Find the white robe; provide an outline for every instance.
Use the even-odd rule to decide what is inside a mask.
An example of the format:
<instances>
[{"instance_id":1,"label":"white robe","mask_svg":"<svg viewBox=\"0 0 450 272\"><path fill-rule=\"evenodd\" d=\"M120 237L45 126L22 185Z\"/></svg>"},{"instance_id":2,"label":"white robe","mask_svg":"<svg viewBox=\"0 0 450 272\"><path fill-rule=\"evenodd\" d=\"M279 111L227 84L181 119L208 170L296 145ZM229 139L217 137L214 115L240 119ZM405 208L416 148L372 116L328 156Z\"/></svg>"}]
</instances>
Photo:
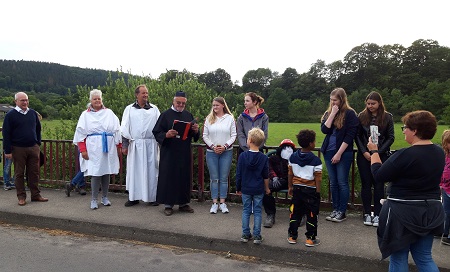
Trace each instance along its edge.
<instances>
[{"instance_id":1,"label":"white robe","mask_svg":"<svg viewBox=\"0 0 450 272\"><path fill-rule=\"evenodd\" d=\"M126 189L129 193L129 201L141 200L145 202L152 202L156 201L156 197L158 177L158 145L152 131L160 115L159 109L155 105L150 104L152 108L147 110L143 109L138 109L129 105L125 108L122 119L121 132L123 137L129 140L127 160L126 185Z\"/></svg>"},{"instance_id":2,"label":"white robe","mask_svg":"<svg viewBox=\"0 0 450 272\"><path fill-rule=\"evenodd\" d=\"M83 142L86 138L86 147L89 160L83 159L80 152L80 169L84 174L86 176L102 176L108 174L118 174L119 172L120 164L116 146L121 143L120 126L118 117L109 109L103 109L95 112L86 110L82 113L78 121L73 141L74 145ZM112 136L107 136L108 153L104 153L102 147L102 135L90 135L104 132L112 134Z\"/></svg>"}]
</instances>

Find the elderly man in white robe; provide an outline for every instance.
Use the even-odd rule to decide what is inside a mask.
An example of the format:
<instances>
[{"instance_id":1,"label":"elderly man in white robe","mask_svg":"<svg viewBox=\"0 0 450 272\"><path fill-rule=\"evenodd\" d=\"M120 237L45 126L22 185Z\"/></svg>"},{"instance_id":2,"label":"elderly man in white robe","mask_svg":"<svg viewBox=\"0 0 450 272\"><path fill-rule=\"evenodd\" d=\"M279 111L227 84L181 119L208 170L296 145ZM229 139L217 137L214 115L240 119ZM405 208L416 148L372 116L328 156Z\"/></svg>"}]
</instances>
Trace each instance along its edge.
<instances>
[{"instance_id":1,"label":"elderly man in white robe","mask_svg":"<svg viewBox=\"0 0 450 272\"><path fill-rule=\"evenodd\" d=\"M101 185L102 191L102 196L101 203L105 206L112 205L107 196L108 192L111 174L118 174L120 166L117 149L121 147L120 123L118 117L109 109L104 107L102 100L102 91L95 89L90 92L90 102L87 110L83 111L79 119L74 136L73 143L78 145L80 152L80 170L87 176L91 176L91 188L92 194L91 205L91 209L96 210L98 207L97 199Z\"/></svg>"},{"instance_id":2,"label":"elderly man in white robe","mask_svg":"<svg viewBox=\"0 0 450 272\"><path fill-rule=\"evenodd\" d=\"M153 129L160 115L159 109L155 105L148 103L148 88L144 85L139 85L135 90L136 101L125 108L122 118L121 129L123 146L122 147L122 153L127 156L126 188L129 193L129 199L125 204L126 208L140 203L140 200L148 203L153 206L158 206L156 199L158 176L158 144L152 132Z\"/></svg>"}]
</instances>

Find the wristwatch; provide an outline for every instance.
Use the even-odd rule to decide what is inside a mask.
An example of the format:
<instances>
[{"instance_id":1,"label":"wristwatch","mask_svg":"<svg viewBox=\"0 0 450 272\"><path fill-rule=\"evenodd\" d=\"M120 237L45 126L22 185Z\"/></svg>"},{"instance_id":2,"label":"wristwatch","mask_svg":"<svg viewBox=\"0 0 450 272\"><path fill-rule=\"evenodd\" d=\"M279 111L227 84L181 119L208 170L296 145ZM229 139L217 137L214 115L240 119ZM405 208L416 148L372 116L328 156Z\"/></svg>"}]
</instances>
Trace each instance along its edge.
<instances>
[{"instance_id":1,"label":"wristwatch","mask_svg":"<svg viewBox=\"0 0 450 272\"><path fill-rule=\"evenodd\" d=\"M375 153L379 153L379 151L377 150L371 150L369 151L370 155L373 155Z\"/></svg>"}]
</instances>

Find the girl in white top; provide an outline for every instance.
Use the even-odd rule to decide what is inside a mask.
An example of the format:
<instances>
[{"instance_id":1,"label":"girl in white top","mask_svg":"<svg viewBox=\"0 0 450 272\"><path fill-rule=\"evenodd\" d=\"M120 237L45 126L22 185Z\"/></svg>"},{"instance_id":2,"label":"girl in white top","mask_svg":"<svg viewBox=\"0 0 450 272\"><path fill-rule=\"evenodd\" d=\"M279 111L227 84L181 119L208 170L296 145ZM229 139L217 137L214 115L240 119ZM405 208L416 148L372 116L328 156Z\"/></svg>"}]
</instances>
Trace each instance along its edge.
<instances>
[{"instance_id":1,"label":"girl in white top","mask_svg":"<svg viewBox=\"0 0 450 272\"><path fill-rule=\"evenodd\" d=\"M228 191L228 177L232 162L233 148L232 146L237 136L235 121L223 97L217 97L213 99L211 112L205 119L203 134L203 140L207 146L206 159L210 176L210 189L213 202L210 212L212 214L216 214L219 208L224 213L228 213L229 211L225 202ZM219 193L220 188L220 207L218 203Z\"/></svg>"}]
</instances>

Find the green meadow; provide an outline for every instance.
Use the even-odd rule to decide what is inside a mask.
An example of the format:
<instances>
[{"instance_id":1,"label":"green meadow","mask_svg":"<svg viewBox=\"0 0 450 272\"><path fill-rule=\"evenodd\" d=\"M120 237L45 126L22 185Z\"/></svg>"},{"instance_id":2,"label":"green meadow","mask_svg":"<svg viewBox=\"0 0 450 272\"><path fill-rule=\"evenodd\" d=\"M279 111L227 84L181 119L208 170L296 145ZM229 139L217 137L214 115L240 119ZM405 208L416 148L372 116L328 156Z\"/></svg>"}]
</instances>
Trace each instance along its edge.
<instances>
[{"instance_id":1,"label":"green meadow","mask_svg":"<svg viewBox=\"0 0 450 272\"><path fill-rule=\"evenodd\" d=\"M282 140L288 138L298 145L296 138L296 136L301 129L310 129L316 131L316 147L320 147L325 137L325 135L321 132L320 127L320 123L269 123L269 137L266 145L271 146L278 146ZM392 150L397 150L409 146L405 140L401 130L402 123L396 123L394 126L395 135L395 139L394 143L391 147ZM432 139L433 143L440 144L441 142L441 136L444 130L449 128L447 125L438 125L437 131L435 137ZM356 148L356 144L354 147Z\"/></svg>"},{"instance_id":2,"label":"green meadow","mask_svg":"<svg viewBox=\"0 0 450 272\"><path fill-rule=\"evenodd\" d=\"M320 123L269 123L269 137L266 143L267 146L278 146L283 139L290 138L297 146L296 135L302 129L310 129L316 131L316 147L320 147L324 139L324 135L320 130ZM52 120L43 120L42 123L43 130L42 131L42 139L54 139L63 140L61 139L71 140L73 136L73 133L71 127L75 127L75 123L70 121ZM397 150L408 146L404 139L401 129L402 123L395 123L395 141L390 149ZM435 144L440 144L442 132L450 127L446 125L439 125L435 136L432 140ZM61 135L68 135L62 139ZM0 125L1 127L2 121L1 120Z\"/></svg>"}]
</instances>

